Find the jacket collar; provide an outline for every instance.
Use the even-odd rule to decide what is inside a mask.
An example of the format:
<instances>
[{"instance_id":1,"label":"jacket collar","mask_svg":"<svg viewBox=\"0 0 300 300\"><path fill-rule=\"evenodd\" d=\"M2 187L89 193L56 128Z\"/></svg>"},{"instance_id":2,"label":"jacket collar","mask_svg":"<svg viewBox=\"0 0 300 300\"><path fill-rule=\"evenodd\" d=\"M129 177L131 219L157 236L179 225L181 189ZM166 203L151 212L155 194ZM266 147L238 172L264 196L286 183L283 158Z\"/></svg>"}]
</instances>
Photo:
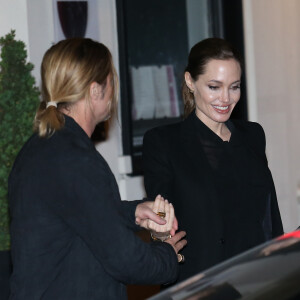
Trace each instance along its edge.
<instances>
[{"instance_id":1,"label":"jacket collar","mask_svg":"<svg viewBox=\"0 0 300 300\"><path fill-rule=\"evenodd\" d=\"M84 142L87 146L91 146L94 147L94 144L86 133L76 121L71 117L64 114L65 121L64 130L69 130L79 138L80 138L82 142Z\"/></svg>"},{"instance_id":2,"label":"jacket collar","mask_svg":"<svg viewBox=\"0 0 300 300\"><path fill-rule=\"evenodd\" d=\"M182 123L180 135L182 140L187 143L190 138L194 142L197 134L200 130L202 135L204 135L203 140L207 140L209 144L211 140L215 140L217 142L222 142L220 138L200 120L199 120L196 115L194 110ZM243 141L243 136L239 129L235 126L234 121L228 119L225 123L231 132L231 136L230 143L233 146L240 146Z\"/></svg>"}]
</instances>

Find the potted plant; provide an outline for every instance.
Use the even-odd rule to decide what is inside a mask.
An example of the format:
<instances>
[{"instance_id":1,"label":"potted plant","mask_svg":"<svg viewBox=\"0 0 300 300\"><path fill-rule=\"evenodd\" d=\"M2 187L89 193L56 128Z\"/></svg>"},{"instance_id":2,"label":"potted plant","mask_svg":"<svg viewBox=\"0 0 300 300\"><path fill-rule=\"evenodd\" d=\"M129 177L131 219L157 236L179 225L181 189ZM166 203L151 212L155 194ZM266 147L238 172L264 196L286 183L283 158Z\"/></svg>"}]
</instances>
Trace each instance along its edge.
<instances>
[{"instance_id":1,"label":"potted plant","mask_svg":"<svg viewBox=\"0 0 300 300\"><path fill-rule=\"evenodd\" d=\"M23 42L15 40L15 31L12 31L0 39L0 48L1 52L0 61L0 288L2 296L8 291L7 286L10 269L10 253L9 220L8 197L8 177L17 154L25 142L32 133L34 115L39 102L39 92L35 84L35 80L31 73L33 65L27 62L27 51Z\"/></svg>"}]
</instances>

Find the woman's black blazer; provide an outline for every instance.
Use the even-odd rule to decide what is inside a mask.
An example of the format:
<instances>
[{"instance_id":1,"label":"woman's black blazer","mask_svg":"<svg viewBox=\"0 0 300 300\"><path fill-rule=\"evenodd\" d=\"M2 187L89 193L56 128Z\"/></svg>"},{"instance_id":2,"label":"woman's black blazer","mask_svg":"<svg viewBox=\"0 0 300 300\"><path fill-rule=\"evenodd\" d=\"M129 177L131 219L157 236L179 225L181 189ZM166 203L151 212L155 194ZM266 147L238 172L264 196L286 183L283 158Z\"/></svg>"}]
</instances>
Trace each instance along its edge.
<instances>
[{"instance_id":1,"label":"woman's black blazer","mask_svg":"<svg viewBox=\"0 0 300 300\"><path fill-rule=\"evenodd\" d=\"M193 113L188 118L181 122L174 124L155 128L147 132L144 137L143 156L144 180L147 197L153 197L159 193L174 204L176 214L180 229L187 231L188 244L182 252L186 256L186 261L181 267L179 280L184 279L209 267L237 253L234 252L245 250L283 233L281 218L278 207L274 185L271 174L269 170L265 153L265 136L262 128L259 124L245 121L229 121L231 127L235 129L236 140L247 150L249 160L256 166L244 171L247 181L245 190L241 190L241 195L247 193L251 200L241 204L243 206L238 210L239 226L235 226L234 231L226 232L226 223L224 223L222 213L218 204L219 200L214 184L214 179L211 168L201 147L197 142ZM266 196L264 200L259 202L252 193L251 185L259 185L255 188L260 188L258 178L263 178L265 184L261 188L266 189ZM230 207L232 214L236 214L236 207ZM237 243L240 250L236 250Z\"/></svg>"}]
</instances>

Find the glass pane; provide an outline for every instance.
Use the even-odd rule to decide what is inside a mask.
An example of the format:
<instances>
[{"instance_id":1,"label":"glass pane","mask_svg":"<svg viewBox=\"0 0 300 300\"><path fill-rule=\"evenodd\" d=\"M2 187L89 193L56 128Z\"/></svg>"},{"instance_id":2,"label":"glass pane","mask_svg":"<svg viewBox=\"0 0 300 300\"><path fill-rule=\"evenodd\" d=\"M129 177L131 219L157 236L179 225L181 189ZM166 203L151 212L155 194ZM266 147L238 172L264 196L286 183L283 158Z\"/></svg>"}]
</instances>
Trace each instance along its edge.
<instances>
[{"instance_id":1,"label":"glass pane","mask_svg":"<svg viewBox=\"0 0 300 300\"><path fill-rule=\"evenodd\" d=\"M183 106L181 92L182 80L190 48L197 42L212 35L209 6L209 0L153 0L149 1L131 0L124 1L122 9L126 36L127 72L129 91L128 93L130 110L132 157L134 161L140 159L141 155L143 135L148 130L153 127L178 121L182 118Z\"/></svg>"}]
</instances>

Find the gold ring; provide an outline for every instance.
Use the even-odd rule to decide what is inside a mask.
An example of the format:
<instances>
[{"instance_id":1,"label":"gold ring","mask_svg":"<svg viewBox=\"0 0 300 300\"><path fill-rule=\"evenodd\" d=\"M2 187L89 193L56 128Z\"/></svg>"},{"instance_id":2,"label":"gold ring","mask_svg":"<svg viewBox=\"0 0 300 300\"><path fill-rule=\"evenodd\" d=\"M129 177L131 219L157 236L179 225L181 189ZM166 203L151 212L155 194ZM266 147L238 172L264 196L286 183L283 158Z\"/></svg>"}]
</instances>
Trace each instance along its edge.
<instances>
[{"instance_id":1,"label":"gold ring","mask_svg":"<svg viewBox=\"0 0 300 300\"><path fill-rule=\"evenodd\" d=\"M178 262L178 263L182 263L186 260L185 259L184 255L183 255L179 253L177 254Z\"/></svg>"},{"instance_id":2,"label":"gold ring","mask_svg":"<svg viewBox=\"0 0 300 300\"><path fill-rule=\"evenodd\" d=\"M156 214L162 218L165 218L166 214L165 212L157 212Z\"/></svg>"}]
</instances>

